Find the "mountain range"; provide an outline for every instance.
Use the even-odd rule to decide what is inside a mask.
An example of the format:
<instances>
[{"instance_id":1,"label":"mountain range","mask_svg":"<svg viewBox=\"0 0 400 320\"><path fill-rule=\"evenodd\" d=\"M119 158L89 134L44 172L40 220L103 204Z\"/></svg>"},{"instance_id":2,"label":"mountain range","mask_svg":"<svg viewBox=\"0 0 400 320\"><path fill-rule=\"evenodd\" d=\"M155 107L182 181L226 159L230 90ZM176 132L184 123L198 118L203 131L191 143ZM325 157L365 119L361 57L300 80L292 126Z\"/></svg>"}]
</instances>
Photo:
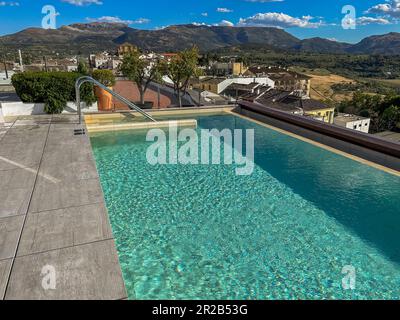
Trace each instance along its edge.
<instances>
[{"instance_id":1,"label":"mountain range","mask_svg":"<svg viewBox=\"0 0 400 320\"><path fill-rule=\"evenodd\" d=\"M301 40L281 29L266 27L239 27L192 25L175 25L157 30L142 30L131 28L124 24L95 22L68 25L52 30L47 30L39 28L28 28L17 33L0 37L0 44L6 52L11 50L22 49L40 53L56 52L72 54L86 54L106 50L114 50L121 44L126 42L134 44L143 50L149 50L157 52L165 52L181 50L196 44L202 52L226 47L250 44L255 44L276 49L322 53L378 54L393 55L400 53L400 33L393 32L388 34L368 37L356 44L351 44L320 38L313 38Z\"/></svg>"}]
</instances>

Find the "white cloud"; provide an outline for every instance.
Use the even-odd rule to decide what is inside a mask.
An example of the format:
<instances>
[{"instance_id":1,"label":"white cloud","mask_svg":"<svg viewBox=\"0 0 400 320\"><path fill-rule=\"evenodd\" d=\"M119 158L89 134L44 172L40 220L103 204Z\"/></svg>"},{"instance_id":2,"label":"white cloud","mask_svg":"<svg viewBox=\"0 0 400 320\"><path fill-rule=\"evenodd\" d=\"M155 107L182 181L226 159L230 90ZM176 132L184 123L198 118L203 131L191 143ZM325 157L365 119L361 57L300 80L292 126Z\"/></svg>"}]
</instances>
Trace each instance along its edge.
<instances>
[{"instance_id":1,"label":"white cloud","mask_svg":"<svg viewBox=\"0 0 400 320\"><path fill-rule=\"evenodd\" d=\"M235 25L235 24L227 20L222 20L222 21L214 25L217 26L223 26L234 27Z\"/></svg>"},{"instance_id":2,"label":"white cloud","mask_svg":"<svg viewBox=\"0 0 400 320\"><path fill-rule=\"evenodd\" d=\"M217 10L215 11L222 13L229 13L233 12L233 10L228 8L217 8Z\"/></svg>"},{"instance_id":3,"label":"white cloud","mask_svg":"<svg viewBox=\"0 0 400 320\"><path fill-rule=\"evenodd\" d=\"M150 22L150 20L145 18L141 18L134 20L125 20L115 16L101 16L103 17L95 18L86 18L87 21L92 22L96 22L115 23L120 23L129 25L132 24L145 24Z\"/></svg>"},{"instance_id":4,"label":"white cloud","mask_svg":"<svg viewBox=\"0 0 400 320\"><path fill-rule=\"evenodd\" d=\"M313 22L315 18L311 16L304 16L300 18L293 17L284 13L270 12L267 13L259 13L253 16L246 18L240 18L238 26L249 26L266 27L289 28L293 27L310 28L316 28L325 24L321 21Z\"/></svg>"},{"instance_id":5,"label":"white cloud","mask_svg":"<svg viewBox=\"0 0 400 320\"><path fill-rule=\"evenodd\" d=\"M377 18L369 17L363 16L365 17L359 17L357 20L357 24L360 25L378 24L386 25L391 23L390 21L384 18Z\"/></svg>"},{"instance_id":6,"label":"white cloud","mask_svg":"<svg viewBox=\"0 0 400 320\"><path fill-rule=\"evenodd\" d=\"M371 14L377 14L382 15L388 17L396 18L400 18L400 0L387 0L386 3L377 4L366 11L366 13Z\"/></svg>"},{"instance_id":7,"label":"white cloud","mask_svg":"<svg viewBox=\"0 0 400 320\"><path fill-rule=\"evenodd\" d=\"M16 6L20 6L19 2L14 2L0 1L0 7L8 6L12 7Z\"/></svg>"},{"instance_id":8,"label":"white cloud","mask_svg":"<svg viewBox=\"0 0 400 320\"><path fill-rule=\"evenodd\" d=\"M203 22L192 22L191 24L195 26L209 26L209 25Z\"/></svg>"},{"instance_id":9,"label":"white cloud","mask_svg":"<svg viewBox=\"0 0 400 320\"><path fill-rule=\"evenodd\" d=\"M131 24L146 24L151 22L151 20L146 18L139 18L137 19L132 21Z\"/></svg>"},{"instance_id":10,"label":"white cloud","mask_svg":"<svg viewBox=\"0 0 400 320\"><path fill-rule=\"evenodd\" d=\"M98 0L62 0L62 2L64 2L77 6L86 6L94 4L98 5L102 5L103 3L102 1Z\"/></svg>"},{"instance_id":11,"label":"white cloud","mask_svg":"<svg viewBox=\"0 0 400 320\"><path fill-rule=\"evenodd\" d=\"M208 13L206 12L204 12L200 14L203 15L201 16L208 17Z\"/></svg>"}]
</instances>

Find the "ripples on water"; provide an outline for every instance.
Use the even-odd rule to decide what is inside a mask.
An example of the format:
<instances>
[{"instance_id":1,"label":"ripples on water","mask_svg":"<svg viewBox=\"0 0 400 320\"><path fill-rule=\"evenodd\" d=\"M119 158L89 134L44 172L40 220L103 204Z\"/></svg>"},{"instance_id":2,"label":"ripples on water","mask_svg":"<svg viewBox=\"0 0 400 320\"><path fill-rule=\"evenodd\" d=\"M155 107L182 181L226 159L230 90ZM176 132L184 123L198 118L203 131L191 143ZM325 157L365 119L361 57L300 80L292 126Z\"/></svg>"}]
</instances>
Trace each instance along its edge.
<instances>
[{"instance_id":1,"label":"ripples on water","mask_svg":"<svg viewBox=\"0 0 400 320\"><path fill-rule=\"evenodd\" d=\"M197 166L170 165L153 167L147 164L146 157L147 144L144 135L127 132L93 134L91 139L116 241L125 282L131 299L400 299L400 178L375 169L242 119L229 115L198 118L200 128L256 129L255 154L256 167L252 176L236 176L234 167L225 165ZM356 291L342 290L342 268L347 265L355 266L357 273Z\"/></svg>"}]
</instances>

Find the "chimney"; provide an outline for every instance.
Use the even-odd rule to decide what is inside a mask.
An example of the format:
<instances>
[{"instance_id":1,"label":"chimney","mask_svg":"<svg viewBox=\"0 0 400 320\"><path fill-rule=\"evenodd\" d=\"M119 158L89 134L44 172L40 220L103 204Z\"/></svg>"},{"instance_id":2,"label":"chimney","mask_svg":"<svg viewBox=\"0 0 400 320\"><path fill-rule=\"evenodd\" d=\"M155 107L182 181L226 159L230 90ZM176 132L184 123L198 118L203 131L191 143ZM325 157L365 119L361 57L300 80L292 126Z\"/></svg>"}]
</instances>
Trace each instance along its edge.
<instances>
[{"instance_id":1,"label":"chimney","mask_svg":"<svg viewBox=\"0 0 400 320\"><path fill-rule=\"evenodd\" d=\"M22 58L22 54L21 50L18 50L19 55L20 67L21 72L24 72L23 62Z\"/></svg>"}]
</instances>

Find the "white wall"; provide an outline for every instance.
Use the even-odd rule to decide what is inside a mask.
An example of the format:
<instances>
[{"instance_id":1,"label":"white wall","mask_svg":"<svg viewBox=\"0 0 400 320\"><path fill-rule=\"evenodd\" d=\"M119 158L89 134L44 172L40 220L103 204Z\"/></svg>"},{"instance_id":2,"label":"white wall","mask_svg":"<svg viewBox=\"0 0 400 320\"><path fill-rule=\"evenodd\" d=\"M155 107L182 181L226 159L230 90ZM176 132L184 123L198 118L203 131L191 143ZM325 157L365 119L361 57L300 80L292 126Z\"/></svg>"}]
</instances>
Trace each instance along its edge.
<instances>
[{"instance_id":1,"label":"white wall","mask_svg":"<svg viewBox=\"0 0 400 320\"><path fill-rule=\"evenodd\" d=\"M44 109L44 103L34 103L12 102L1 102L0 105L1 114L5 117L16 116L32 115L36 115L45 114ZM77 108L74 102L68 102L66 108L63 113L67 114L70 113L77 113ZM98 112L97 103L94 103L91 107L87 108L85 103L82 103L82 112Z\"/></svg>"},{"instance_id":2,"label":"white wall","mask_svg":"<svg viewBox=\"0 0 400 320\"><path fill-rule=\"evenodd\" d=\"M349 122L348 122L346 126L347 128L366 133L369 133L370 121L370 119L365 119L357 121Z\"/></svg>"},{"instance_id":3,"label":"white wall","mask_svg":"<svg viewBox=\"0 0 400 320\"><path fill-rule=\"evenodd\" d=\"M246 85L252 83L258 83L263 85L267 85L273 88L275 87L275 82L269 78L267 77L257 77L253 78L249 77L242 77L238 78L229 78L221 82L218 86L218 94L219 94L225 90L228 86L234 83L239 84L244 84Z\"/></svg>"},{"instance_id":4,"label":"white wall","mask_svg":"<svg viewBox=\"0 0 400 320\"><path fill-rule=\"evenodd\" d=\"M369 133L370 124L371 120L369 119L363 119L351 121L352 120L346 121L340 120L336 118L334 120L334 124L339 126L344 127L348 129L354 130L366 133Z\"/></svg>"}]
</instances>

